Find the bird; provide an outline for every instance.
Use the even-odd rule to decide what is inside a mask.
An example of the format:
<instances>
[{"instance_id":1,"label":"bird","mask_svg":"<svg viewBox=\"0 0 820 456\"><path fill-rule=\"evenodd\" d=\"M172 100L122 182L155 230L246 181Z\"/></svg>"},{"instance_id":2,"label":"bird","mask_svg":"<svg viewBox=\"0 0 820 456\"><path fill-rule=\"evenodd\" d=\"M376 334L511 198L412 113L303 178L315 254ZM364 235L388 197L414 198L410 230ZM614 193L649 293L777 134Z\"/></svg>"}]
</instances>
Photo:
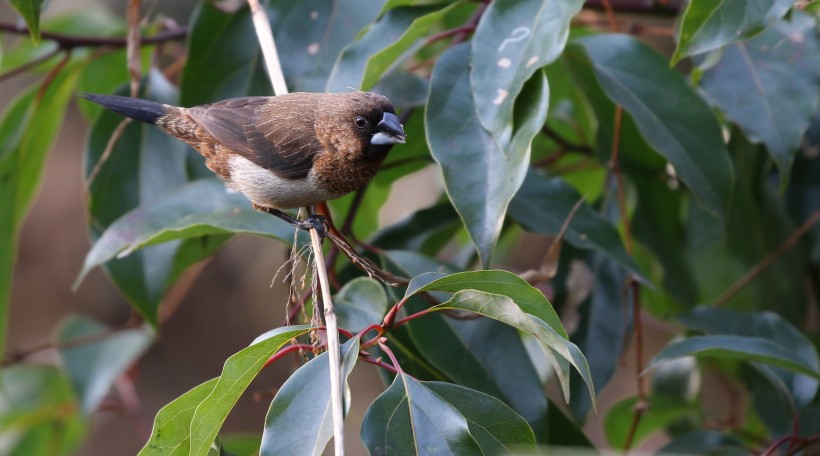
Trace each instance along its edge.
<instances>
[{"instance_id":1,"label":"bird","mask_svg":"<svg viewBox=\"0 0 820 456\"><path fill-rule=\"evenodd\" d=\"M255 209L274 215L301 229L315 228L323 233L324 216L313 214L305 220L297 220L282 210L319 204L340 197L361 187L372 179L393 145L405 143L406 134L391 102L387 97L371 92L351 91L340 93L320 93L298 92L269 97L255 96L233 98L213 103L185 108L144 99L113 95L80 93L81 97L98 104L118 114L156 126L162 131L187 143L205 158L206 166L225 182L227 187L242 194L252 202Z\"/></svg>"}]
</instances>

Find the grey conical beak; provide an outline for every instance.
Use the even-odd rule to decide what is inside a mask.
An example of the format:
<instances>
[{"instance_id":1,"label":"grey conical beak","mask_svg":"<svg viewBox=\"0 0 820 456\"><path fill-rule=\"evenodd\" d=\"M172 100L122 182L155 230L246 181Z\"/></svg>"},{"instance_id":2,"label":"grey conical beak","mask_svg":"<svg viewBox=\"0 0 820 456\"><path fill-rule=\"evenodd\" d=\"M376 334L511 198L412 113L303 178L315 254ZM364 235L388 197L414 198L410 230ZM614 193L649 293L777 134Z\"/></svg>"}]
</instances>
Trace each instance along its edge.
<instances>
[{"instance_id":1,"label":"grey conical beak","mask_svg":"<svg viewBox=\"0 0 820 456\"><path fill-rule=\"evenodd\" d=\"M389 112L385 112L382 119L377 126L377 132L371 138L370 143L374 145L390 145L402 143L405 143L406 136L402 126L398 118L395 114Z\"/></svg>"}]
</instances>

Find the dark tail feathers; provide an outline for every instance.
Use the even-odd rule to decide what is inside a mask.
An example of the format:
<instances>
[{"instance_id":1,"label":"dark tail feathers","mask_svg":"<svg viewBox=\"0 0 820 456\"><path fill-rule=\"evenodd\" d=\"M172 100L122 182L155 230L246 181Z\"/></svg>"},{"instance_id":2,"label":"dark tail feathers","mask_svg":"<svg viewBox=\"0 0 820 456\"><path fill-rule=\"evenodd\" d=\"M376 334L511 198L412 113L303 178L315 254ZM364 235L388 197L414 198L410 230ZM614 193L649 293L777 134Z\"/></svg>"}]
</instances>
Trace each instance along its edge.
<instances>
[{"instance_id":1,"label":"dark tail feathers","mask_svg":"<svg viewBox=\"0 0 820 456\"><path fill-rule=\"evenodd\" d=\"M158 118L166 114L165 106L160 103L148 100L114 95L105 95L89 93L79 93L81 97L98 104L114 112L124 116L150 124L154 124Z\"/></svg>"}]
</instances>

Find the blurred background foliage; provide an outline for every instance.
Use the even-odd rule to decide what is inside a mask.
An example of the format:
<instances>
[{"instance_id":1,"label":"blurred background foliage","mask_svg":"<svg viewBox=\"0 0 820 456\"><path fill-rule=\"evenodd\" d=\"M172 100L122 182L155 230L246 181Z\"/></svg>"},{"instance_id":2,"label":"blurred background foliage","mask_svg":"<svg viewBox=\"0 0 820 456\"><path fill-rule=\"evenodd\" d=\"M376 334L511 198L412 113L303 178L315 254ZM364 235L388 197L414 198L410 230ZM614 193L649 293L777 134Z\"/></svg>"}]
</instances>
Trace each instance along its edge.
<instances>
[{"instance_id":1,"label":"blurred background foliage","mask_svg":"<svg viewBox=\"0 0 820 456\"><path fill-rule=\"evenodd\" d=\"M343 346L344 374L352 390L347 430L349 454L415 453L434 435L453 454L531 454L536 444L596 453L610 449L693 454L810 454L820 437L818 340L820 280L820 58L817 2L786 0L719 2L708 0L459 0L271 0L265 3L290 91L371 90L391 97L406 128L409 143L395 148L368 187L331 203L336 224L367 255L389 271L415 279L406 291L366 278L330 245L327 253L341 327L358 334ZM244 95L272 95L247 5L241 1L159 2L80 2L9 0L0 10L0 335L5 355L0 378L0 443L3 454L185 454L319 454L328 442L326 361L305 351L291 363L266 361L306 331L302 326L283 327L283 321L307 323L312 301L291 300L287 249L298 240L289 226L252 210L243 196L226 193L193 150L149 126L130 124L90 103L74 103L77 91L130 94L184 107ZM373 347L357 356L387 311L401 300L404 307L386 335L392 354ZM298 285L303 269L290 273Z\"/></svg>"}]
</instances>

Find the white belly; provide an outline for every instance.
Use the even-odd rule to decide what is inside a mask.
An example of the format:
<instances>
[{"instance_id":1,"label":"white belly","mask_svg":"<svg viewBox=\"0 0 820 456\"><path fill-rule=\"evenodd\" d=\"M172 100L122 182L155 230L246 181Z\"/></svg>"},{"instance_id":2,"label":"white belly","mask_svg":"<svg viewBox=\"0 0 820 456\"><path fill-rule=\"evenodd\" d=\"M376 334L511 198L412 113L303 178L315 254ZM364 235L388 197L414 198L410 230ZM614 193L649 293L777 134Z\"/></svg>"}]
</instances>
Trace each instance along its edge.
<instances>
[{"instance_id":1,"label":"white belly","mask_svg":"<svg viewBox=\"0 0 820 456\"><path fill-rule=\"evenodd\" d=\"M320 189L312 169L305 178L290 179L277 176L267 169L258 166L244 157L235 155L229 160L231 178L228 184L230 188L243 194L256 204L267 207L282 209L287 209L301 207L336 198L340 196Z\"/></svg>"}]
</instances>

